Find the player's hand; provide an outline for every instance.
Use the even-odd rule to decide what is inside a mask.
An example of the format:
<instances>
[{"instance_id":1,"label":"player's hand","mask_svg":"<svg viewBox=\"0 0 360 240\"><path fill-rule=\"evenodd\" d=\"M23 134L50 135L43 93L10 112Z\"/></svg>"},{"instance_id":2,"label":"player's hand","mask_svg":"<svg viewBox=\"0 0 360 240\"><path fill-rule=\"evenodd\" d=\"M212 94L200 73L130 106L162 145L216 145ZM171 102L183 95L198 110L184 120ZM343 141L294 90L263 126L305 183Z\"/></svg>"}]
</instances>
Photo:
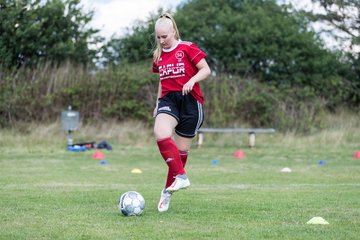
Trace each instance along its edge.
<instances>
[{"instance_id":1,"label":"player's hand","mask_svg":"<svg viewBox=\"0 0 360 240\"><path fill-rule=\"evenodd\" d=\"M195 86L195 81L192 79L191 79L183 86L182 93L184 95L185 95L191 92L193 88L194 84Z\"/></svg>"}]
</instances>

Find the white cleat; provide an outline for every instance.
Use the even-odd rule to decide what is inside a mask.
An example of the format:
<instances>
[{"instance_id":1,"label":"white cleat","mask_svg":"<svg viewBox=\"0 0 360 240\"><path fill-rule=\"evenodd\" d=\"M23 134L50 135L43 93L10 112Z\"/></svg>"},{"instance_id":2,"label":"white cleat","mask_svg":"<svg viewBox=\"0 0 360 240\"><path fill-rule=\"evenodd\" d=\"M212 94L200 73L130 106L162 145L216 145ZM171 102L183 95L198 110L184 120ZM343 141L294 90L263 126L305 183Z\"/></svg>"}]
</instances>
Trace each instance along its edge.
<instances>
[{"instance_id":1,"label":"white cleat","mask_svg":"<svg viewBox=\"0 0 360 240\"><path fill-rule=\"evenodd\" d=\"M190 186L190 182L188 178L184 179L180 177L177 176L172 184L166 189L167 191L172 193L177 191L181 189L185 189Z\"/></svg>"},{"instance_id":2,"label":"white cleat","mask_svg":"<svg viewBox=\"0 0 360 240\"><path fill-rule=\"evenodd\" d=\"M169 207L172 194L173 193L168 192L168 191L164 189L161 191L161 195L160 200L158 206L158 210L159 212L163 212L167 211Z\"/></svg>"}]
</instances>

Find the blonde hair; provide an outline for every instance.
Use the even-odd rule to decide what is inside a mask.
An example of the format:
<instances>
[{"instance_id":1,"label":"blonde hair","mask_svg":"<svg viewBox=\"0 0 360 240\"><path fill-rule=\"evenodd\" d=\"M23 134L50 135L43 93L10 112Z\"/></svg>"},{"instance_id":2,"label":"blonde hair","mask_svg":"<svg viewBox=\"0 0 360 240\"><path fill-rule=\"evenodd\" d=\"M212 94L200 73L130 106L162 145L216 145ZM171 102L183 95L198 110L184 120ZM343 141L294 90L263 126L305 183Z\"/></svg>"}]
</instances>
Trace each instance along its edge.
<instances>
[{"instance_id":1,"label":"blonde hair","mask_svg":"<svg viewBox=\"0 0 360 240\"><path fill-rule=\"evenodd\" d=\"M155 25L161 21L166 21L170 20L173 28L175 32L175 39L178 40L180 39L180 35L175 21L173 17L170 13L164 12L166 13L161 14L155 24ZM157 64L158 63L162 51L162 47L157 39L156 33L155 35L155 39L156 47L153 53L154 60Z\"/></svg>"}]
</instances>

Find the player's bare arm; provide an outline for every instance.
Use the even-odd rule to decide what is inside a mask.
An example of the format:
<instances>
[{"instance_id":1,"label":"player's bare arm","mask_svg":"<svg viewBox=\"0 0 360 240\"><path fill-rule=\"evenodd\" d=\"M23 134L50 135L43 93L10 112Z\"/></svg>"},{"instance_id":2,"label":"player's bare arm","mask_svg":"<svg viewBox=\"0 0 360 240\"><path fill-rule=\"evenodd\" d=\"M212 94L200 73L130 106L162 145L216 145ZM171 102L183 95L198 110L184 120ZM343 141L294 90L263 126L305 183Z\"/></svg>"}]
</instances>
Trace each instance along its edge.
<instances>
[{"instance_id":1,"label":"player's bare arm","mask_svg":"<svg viewBox=\"0 0 360 240\"><path fill-rule=\"evenodd\" d=\"M199 82L207 78L211 73L210 67L208 65L205 59L203 59L199 61L199 62L196 66L198 69L199 70L196 75L195 75L183 86L182 93L184 95L190 93L193 88L196 82Z\"/></svg>"}]
</instances>

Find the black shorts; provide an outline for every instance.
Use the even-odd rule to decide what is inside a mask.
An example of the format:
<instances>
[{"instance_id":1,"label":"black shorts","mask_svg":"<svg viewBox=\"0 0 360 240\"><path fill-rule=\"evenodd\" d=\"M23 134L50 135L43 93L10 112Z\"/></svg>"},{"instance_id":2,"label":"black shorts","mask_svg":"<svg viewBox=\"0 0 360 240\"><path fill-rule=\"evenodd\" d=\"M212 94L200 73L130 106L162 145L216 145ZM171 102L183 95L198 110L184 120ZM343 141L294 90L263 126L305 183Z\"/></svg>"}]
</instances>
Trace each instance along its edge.
<instances>
[{"instance_id":1,"label":"black shorts","mask_svg":"<svg viewBox=\"0 0 360 240\"><path fill-rule=\"evenodd\" d=\"M175 129L175 133L183 137L192 138L196 135L198 130L201 126L203 122L203 108L202 104L197 101L191 94L183 95L182 96L182 92L171 92L159 99L157 114L161 113L165 113L171 115L176 119L178 123Z\"/></svg>"}]
</instances>

